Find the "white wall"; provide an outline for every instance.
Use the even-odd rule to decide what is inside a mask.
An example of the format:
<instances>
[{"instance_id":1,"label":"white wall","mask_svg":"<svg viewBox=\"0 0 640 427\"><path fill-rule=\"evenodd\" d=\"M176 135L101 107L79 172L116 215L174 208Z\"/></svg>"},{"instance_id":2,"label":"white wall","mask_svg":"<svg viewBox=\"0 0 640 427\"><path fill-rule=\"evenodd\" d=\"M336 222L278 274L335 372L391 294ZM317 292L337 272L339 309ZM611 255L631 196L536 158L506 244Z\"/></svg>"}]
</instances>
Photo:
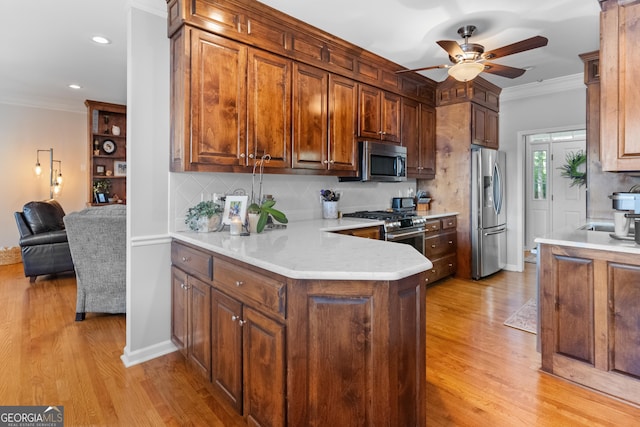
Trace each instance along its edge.
<instances>
[{"instance_id":1,"label":"white wall","mask_svg":"<svg viewBox=\"0 0 640 427\"><path fill-rule=\"evenodd\" d=\"M86 202L87 183L86 170L88 157L87 153L86 112L77 112L61 111L27 106L0 104L0 146L3 152L0 156L1 187L0 208L0 247L18 246L19 235L13 215L15 211L20 211L25 203L35 200L49 199L49 153L40 153L40 160L43 170L41 178L35 178L36 149L54 149L54 159L61 160L64 183L62 192L57 198L66 213L83 209ZM78 111L84 111L84 105L78 105Z\"/></svg>"},{"instance_id":2,"label":"white wall","mask_svg":"<svg viewBox=\"0 0 640 427\"><path fill-rule=\"evenodd\" d=\"M533 133L538 130L562 128L572 125L583 129L586 125L586 87L584 86L582 74L510 88L503 90L500 102L500 149L507 153L507 221L508 225L507 244L507 269L518 271L523 269L524 213L524 143L521 139L522 134Z\"/></svg>"},{"instance_id":3,"label":"white wall","mask_svg":"<svg viewBox=\"0 0 640 427\"><path fill-rule=\"evenodd\" d=\"M128 165L127 198L127 311L126 344L122 359L127 367L175 350L170 340L171 311L170 242L168 235L168 194L169 140L169 70L169 40L166 35L166 3L162 0L135 3L128 14L127 80L128 134L127 155Z\"/></svg>"}]
</instances>

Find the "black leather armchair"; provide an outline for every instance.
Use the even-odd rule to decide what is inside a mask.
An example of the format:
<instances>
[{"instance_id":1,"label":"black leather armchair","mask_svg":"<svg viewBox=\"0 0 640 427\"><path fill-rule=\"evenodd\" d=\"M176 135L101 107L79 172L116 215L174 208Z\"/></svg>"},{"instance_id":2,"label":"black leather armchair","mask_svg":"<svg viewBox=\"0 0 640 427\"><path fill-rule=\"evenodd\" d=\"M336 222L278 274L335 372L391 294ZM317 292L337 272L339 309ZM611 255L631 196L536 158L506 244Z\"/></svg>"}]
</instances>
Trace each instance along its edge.
<instances>
[{"instance_id":1,"label":"black leather armchair","mask_svg":"<svg viewBox=\"0 0 640 427\"><path fill-rule=\"evenodd\" d=\"M30 278L30 282L35 282L38 275L55 274L74 270L74 266L70 252L64 221L65 212L59 203L55 200L29 202L23 206L23 211L14 213L20 235L20 246L25 276Z\"/></svg>"}]
</instances>

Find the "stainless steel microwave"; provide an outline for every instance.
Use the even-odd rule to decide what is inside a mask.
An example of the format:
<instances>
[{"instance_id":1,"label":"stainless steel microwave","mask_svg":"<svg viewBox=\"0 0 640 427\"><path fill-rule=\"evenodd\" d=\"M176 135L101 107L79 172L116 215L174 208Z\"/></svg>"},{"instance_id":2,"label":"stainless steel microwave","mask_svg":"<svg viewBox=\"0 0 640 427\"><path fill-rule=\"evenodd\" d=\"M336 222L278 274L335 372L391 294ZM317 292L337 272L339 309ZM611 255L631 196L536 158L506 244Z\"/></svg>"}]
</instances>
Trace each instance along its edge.
<instances>
[{"instance_id":1,"label":"stainless steel microwave","mask_svg":"<svg viewBox=\"0 0 640 427\"><path fill-rule=\"evenodd\" d=\"M357 177L341 177L339 181L365 181L394 182L407 181L406 163L407 151L406 147L390 143L386 143L371 141L361 141L358 146L359 156L359 173Z\"/></svg>"}]
</instances>

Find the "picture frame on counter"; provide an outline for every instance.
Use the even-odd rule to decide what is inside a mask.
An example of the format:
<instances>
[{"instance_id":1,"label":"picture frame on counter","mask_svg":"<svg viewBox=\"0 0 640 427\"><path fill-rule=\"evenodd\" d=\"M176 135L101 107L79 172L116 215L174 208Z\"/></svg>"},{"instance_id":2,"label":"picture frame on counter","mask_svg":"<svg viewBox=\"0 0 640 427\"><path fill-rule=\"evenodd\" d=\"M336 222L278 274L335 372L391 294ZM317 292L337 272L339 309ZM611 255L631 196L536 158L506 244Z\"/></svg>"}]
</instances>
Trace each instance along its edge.
<instances>
[{"instance_id":1,"label":"picture frame on counter","mask_svg":"<svg viewBox=\"0 0 640 427\"><path fill-rule=\"evenodd\" d=\"M102 204L104 204L108 202L108 199L106 194L104 193L94 193L95 197L95 203Z\"/></svg>"},{"instance_id":2,"label":"picture frame on counter","mask_svg":"<svg viewBox=\"0 0 640 427\"><path fill-rule=\"evenodd\" d=\"M245 195L241 196L232 195L230 196L226 196L225 201L225 205L222 220L224 224L231 224L231 219L235 216L239 216L244 223L244 218L246 218L246 213L248 205L248 196Z\"/></svg>"}]
</instances>

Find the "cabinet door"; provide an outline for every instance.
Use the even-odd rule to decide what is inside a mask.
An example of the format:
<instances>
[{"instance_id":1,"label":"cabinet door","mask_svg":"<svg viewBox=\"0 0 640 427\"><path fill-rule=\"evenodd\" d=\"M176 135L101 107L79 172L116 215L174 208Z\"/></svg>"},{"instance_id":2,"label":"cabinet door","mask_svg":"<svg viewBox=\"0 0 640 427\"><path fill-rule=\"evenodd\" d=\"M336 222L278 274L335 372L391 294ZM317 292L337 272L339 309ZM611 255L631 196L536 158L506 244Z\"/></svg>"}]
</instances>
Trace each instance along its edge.
<instances>
[{"instance_id":1,"label":"cabinet door","mask_svg":"<svg viewBox=\"0 0 640 427\"><path fill-rule=\"evenodd\" d=\"M419 127L420 111L420 104L412 99L402 99L402 127L401 131L402 139L402 143L407 149L407 172L410 177L416 177L420 176L421 166L420 131Z\"/></svg>"},{"instance_id":2,"label":"cabinet door","mask_svg":"<svg viewBox=\"0 0 640 427\"><path fill-rule=\"evenodd\" d=\"M328 142L328 73L319 69L301 64L295 63L293 69L293 168L326 169L328 156L327 150Z\"/></svg>"},{"instance_id":3,"label":"cabinet door","mask_svg":"<svg viewBox=\"0 0 640 427\"><path fill-rule=\"evenodd\" d=\"M401 116L401 97L395 94L383 91L381 91L381 123L382 139L386 141L395 142L400 142Z\"/></svg>"},{"instance_id":4,"label":"cabinet door","mask_svg":"<svg viewBox=\"0 0 640 427\"><path fill-rule=\"evenodd\" d=\"M243 315L244 359L244 412L248 419L250 425L261 426L285 426L285 329L282 325L245 306Z\"/></svg>"},{"instance_id":5,"label":"cabinet door","mask_svg":"<svg viewBox=\"0 0 640 427\"><path fill-rule=\"evenodd\" d=\"M601 88L600 155L603 171L640 171L640 122L637 118L640 110L640 57L637 52L640 47L640 2L636 1L626 2L609 0L601 3L603 10L601 14L600 76Z\"/></svg>"},{"instance_id":6,"label":"cabinet door","mask_svg":"<svg viewBox=\"0 0 640 427\"><path fill-rule=\"evenodd\" d=\"M199 372L210 381L211 363L211 289L210 285L196 278L188 276L189 298L189 333L188 352L190 361L194 364Z\"/></svg>"},{"instance_id":7,"label":"cabinet door","mask_svg":"<svg viewBox=\"0 0 640 427\"><path fill-rule=\"evenodd\" d=\"M245 161L246 92L245 92L247 48L241 44L197 30L192 30L191 51L191 81L189 94L191 110L191 133L187 154L191 170L198 170L198 165L204 164L223 165L242 165Z\"/></svg>"},{"instance_id":8,"label":"cabinet door","mask_svg":"<svg viewBox=\"0 0 640 427\"><path fill-rule=\"evenodd\" d=\"M359 85L359 136L363 138L376 139L381 139L382 127L381 120L380 91L379 89L363 85Z\"/></svg>"},{"instance_id":9,"label":"cabinet door","mask_svg":"<svg viewBox=\"0 0 640 427\"><path fill-rule=\"evenodd\" d=\"M594 314L593 310L594 304L593 298L594 292L594 267L593 260L580 257L555 255L553 260L555 273L553 287L553 291L555 295L555 303L550 307L555 307L554 320L556 335L553 347L555 352L590 364L594 364Z\"/></svg>"},{"instance_id":10,"label":"cabinet door","mask_svg":"<svg viewBox=\"0 0 640 427\"><path fill-rule=\"evenodd\" d=\"M212 319L212 380L213 386L238 412L242 413L242 330L240 324L242 313L242 307L239 302L214 289L212 295L211 315Z\"/></svg>"},{"instance_id":11,"label":"cabinet door","mask_svg":"<svg viewBox=\"0 0 640 427\"><path fill-rule=\"evenodd\" d=\"M253 166L252 157L259 158L264 155L269 154L271 159L264 167L291 167L290 149L291 127L291 61L275 55L253 49L248 52L248 140L248 165Z\"/></svg>"},{"instance_id":12,"label":"cabinet door","mask_svg":"<svg viewBox=\"0 0 640 427\"><path fill-rule=\"evenodd\" d=\"M499 149L499 114L496 112L488 109L486 110L485 129L485 145L490 148Z\"/></svg>"},{"instance_id":13,"label":"cabinet door","mask_svg":"<svg viewBox=\"0 0 640 427\"><path fill-rule=\"evenodd\" d=\"M358 86L355 81L330 74L329 79L329 170L357 171L357 150L356 143L358 108Z\"/></svg>"},{"instance_id":14,"label":"cabinet door","mask_svg":"<svg viewBox=\"0 0 640 427\"><path fill-rule=\"evenodd\" d=\"M435 148L435 118L436 114L435 109L424 104L420 104L420 118L419 122L420 138L420 165L421 169L420 178L431 178L435 177L435 170L436 166L435 161L436 157Z\"/></svg>"},{"instance_id":15,"label":"cabinet door","mask_svg":"<svg viewBox=\"0 0 640 427\"><path fill-rule=\"evenodd\" d=\"M472 133L472 143L480 145L486 145L486 133L487 109L483 107L473 104L471 104L471 109L472 121L471 125Z\"/></svg>"},{"instance_id":16,"label":"cabinet door","mask_svg":"<svg viewBox=\"0 0 640 427\"><path fill-rule=\"evenodd\" d=\"M172 303L171 326L171 337L172 341L185 356L187 356L187 329L188 325L187 308L187 275L182 271L172 266L171 270L172 274Z\"/></svg>"},{"instance_id":17,"label":"cabinet door","mask_svg":"<svg viewBox=\"0 0 640 427\"><path fill-rule=\"evenodd\" d=\"M640 353L637 346L640 341L640 313L637 306L640 301L640 266L610 263L608 273L611 305L609 318L612 324L610 329L612 336L609 336L611 360L610 370L629 375L636 379L640 377Z\"/></svg>"}]
</instances>

